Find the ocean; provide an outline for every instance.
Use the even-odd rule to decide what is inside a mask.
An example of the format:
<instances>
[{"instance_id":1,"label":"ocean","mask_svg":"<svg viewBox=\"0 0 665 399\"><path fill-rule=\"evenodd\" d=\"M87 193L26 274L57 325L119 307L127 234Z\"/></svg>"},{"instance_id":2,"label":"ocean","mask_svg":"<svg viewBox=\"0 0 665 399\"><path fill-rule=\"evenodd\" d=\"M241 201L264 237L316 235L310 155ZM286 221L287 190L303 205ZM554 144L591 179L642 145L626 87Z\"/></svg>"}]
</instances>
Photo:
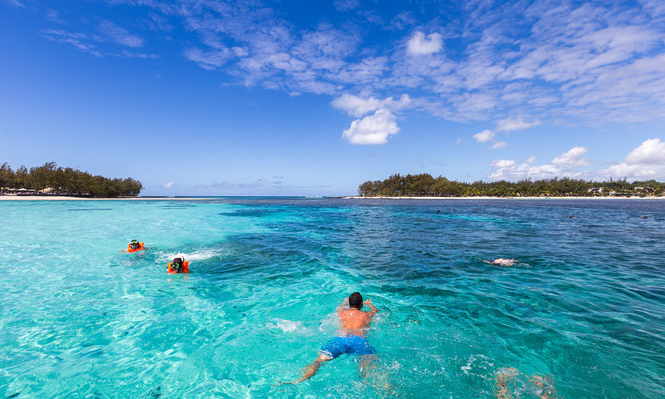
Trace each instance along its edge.
<instances>
[{"instance_id":1,"label":"ocean","mask_svg":"<svg viewBox=\"0 0 665 399\"><path fill-rule=\"evenodd\" d=\"M665 200L462 200L378 200L232 197L190 200L50 201L0 201L0 268L0 398L493 398L500 397L531 398L665 398ZM337 330L336 307L355 290L380 309L366 335L377 354L369 377L360 377L355 356L346 354L322 365L315 377L298 385L279 385L277 381L293 381ZM177 253L186 254L191 274L166 274L166 265ZM145 243L146 250L130 254L121 252L133 238ZM514 258L521 262L513 267L492 266L483 260Z\"/></svg>"}]
</instances>

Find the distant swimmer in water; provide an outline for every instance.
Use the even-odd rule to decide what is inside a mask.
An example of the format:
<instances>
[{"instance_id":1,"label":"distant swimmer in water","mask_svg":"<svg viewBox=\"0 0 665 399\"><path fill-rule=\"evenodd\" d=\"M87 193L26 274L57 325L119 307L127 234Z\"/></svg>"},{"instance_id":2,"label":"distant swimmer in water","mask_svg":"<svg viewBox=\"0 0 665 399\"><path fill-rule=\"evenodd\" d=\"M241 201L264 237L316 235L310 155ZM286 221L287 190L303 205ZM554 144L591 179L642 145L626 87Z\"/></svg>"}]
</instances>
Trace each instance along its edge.
<instances>
[{"instance_id":1,"label":"distant swimmer in water","mask_svg":"<svg viewBox=\"0 0 665 399\"><path fill-rule=\"evenodd\" d=\"M510 399L522 397L521 393L514 397L512 390L508 387L517 378L524 375L514 367L500 368L495 377L496 383L496 391L497 399ZM534 375L530 376L525 376L528 381L526 385L530 385L539 399L554 399L558 398L555 387L552 382L545 377L538 375Z\"/></svg>"},{"instance_id":2,"label":"distant swimmer in water","mask_svg":"<svg viewBox=\"0 0 665 399\"><path fill-rule=\"evenodd\" d=\"M501 266L513 266L521 262L515 259L511 259L497 258L498 259L493 259L489 261L485 260L482 261L484 262L492 265Z\"/></svg>"},{"instance_id":3,"label":"distant swimmer in water","mask_svg":"<svg viewBox=\"0 0 665 399\"><path fill-rule=\"evenodd\" d=\"M373 368L373 363L376 359L376 351L367 341L365 334L373 317L378 311L369 298L364 303L370 310L366 312L361 310L363 303L362 295L358 292L354 292L338 307L337 312L340 324L340 328L338 336L328 341L319 351L317 359L304 368L301 378L288 384L297 384L314 376L323 362L327 362L344 354L353 354L358 356L359 373L366 378Z\"/></svg>"},{"instance_id":4,"label":"distant swimmer in water","mask_svg":"<svg viewBox=\"0 0 665 399\"><path fill-rule=\"evenodd\" d=\"M573 219L578 219L579 217L571 215L569 215L568 218Z\"/></svg>"},{"instance_id":5,"label":"distant swimmer in water","mask_svg":"<svg viewBox=\"0 0 665 399\"><path fill-rule=\"evenodd\" d=\"M650 216L642 215L640 215L640 218L646 219L651 217Z\"/></svg>"},{"instance_id":6,"label":"distant swimmer in water","mask_svg":"<svg viewBox=\"0 0 665 399\"><path fill-rule=\"evenodd\" d=\"M143 250L145 249L144 244L144 243L134 239L127 245L127 249L126 251L127 253L131 253Z\"/></svg>"},{"instance_id":7,"label":"distant swimmer in water","mask_svg":"<svg viewBox=\"0 0 665 399\"><path fill-rule=\"evenodd\" d=\"M188 261L185 261L184 255L180 254L172 260L174 261L167 264L167 273L172 274L189 273L188 267L189 263Z\"/></svg>"}]
</instances>

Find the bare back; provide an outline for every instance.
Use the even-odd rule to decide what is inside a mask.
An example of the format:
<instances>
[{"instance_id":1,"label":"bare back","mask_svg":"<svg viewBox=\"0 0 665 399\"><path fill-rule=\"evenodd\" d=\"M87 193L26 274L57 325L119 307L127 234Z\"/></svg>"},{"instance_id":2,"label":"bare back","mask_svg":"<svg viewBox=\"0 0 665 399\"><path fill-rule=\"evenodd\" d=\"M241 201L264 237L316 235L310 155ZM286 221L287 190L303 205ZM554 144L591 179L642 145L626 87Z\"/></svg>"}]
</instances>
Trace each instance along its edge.
<instances>
[{"instance_id":1,"label":"bare back","mask_svg":"<svg viewBox=\"0 0 665 399\"><path fill-rule=\"evenodd\" d=\"M377 311L370 303L370 307L371 311L367 312L354 308L346 309L339 311L340 325L340 335L355 335L363 337L365 336L365 330L369 327L372 317Z\"/></svg>"}]
</instances>

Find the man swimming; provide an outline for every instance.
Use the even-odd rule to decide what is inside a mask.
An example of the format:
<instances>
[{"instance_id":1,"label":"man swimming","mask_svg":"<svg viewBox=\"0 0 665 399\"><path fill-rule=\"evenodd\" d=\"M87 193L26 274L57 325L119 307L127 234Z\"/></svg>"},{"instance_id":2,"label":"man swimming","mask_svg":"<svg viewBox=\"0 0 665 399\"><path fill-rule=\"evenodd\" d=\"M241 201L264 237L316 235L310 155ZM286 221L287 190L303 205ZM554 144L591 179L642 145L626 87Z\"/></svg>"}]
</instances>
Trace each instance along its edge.
<instances>
[{"instance_id":1,"label":"man swimming","mask_svg":"<svg viewBox=\"0 0 665 399\"><path fill-rule=\"evenodd\" d=\"M520 262L519 261L515 259L511 259L497 258L498 259L493 259L489 261L485 260L482 261L484 262L492 265L501 266L509 266L507 267L513 266Z\"/></svg>"},{"instance_id":2,"label":"man swimming","mask_svg":"<svg viewBox=\"0 0 665 399\"><path fill-rule=\"evenodd\" d=\"M297 384L310 378L315 375L319 368L321 363L329 361L339 356L344 353L354 354L360 357L360 372L364 373L375 358L376 351L369 344L365 336L365 332L369 326L372 317L379 311L372 303L370 298L363 303L369 307L370 311L362 311L363 301L362 295L358 292L354 292L338 307L337 311L340 321L340 328L338 336L328 341L320 350L317 359L303 369L303 374L301 378L291 383Z\"/></svg>"}]
</instances>

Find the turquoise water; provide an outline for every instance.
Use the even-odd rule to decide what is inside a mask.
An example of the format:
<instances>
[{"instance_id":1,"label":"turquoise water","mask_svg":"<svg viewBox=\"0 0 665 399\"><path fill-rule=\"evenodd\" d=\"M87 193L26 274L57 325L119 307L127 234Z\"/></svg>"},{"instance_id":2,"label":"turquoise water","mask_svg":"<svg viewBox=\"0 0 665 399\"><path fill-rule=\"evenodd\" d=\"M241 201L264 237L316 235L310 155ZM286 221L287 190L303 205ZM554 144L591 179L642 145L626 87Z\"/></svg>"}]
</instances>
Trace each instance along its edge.
<instances>
[{"instance_id":1,"label":"turquoise water","mask_svg":"<svg viewBox=\"0 0 665 399\"><path fill-rule=\"evenodd\" d=\"M521 200L446 200L438 201L236 198L222 198L193 201L0 201L0 267L0 397L33 398L209 398L322 397L495 398L497 373L511 366L520 372L506 387L518 398L536 398L538 391L529 376L540 376L564 398L665 398L665 201ZM364 381L358 375L353 357L345 355L322 366L317 375L299 386L274 384L278 380L296 380L302 367L315 358L319 347L336 333L335 307L352 291L360 291L380 309L367 338L380 354L374 377ZM166 263L180 251L190 260L190 275L166 275ZM489 266L482 259L514 257L523 263L511 268ZM120 252L133 237L145 242L149 250L131 255Z\"/></svg>"}]
</instances>

